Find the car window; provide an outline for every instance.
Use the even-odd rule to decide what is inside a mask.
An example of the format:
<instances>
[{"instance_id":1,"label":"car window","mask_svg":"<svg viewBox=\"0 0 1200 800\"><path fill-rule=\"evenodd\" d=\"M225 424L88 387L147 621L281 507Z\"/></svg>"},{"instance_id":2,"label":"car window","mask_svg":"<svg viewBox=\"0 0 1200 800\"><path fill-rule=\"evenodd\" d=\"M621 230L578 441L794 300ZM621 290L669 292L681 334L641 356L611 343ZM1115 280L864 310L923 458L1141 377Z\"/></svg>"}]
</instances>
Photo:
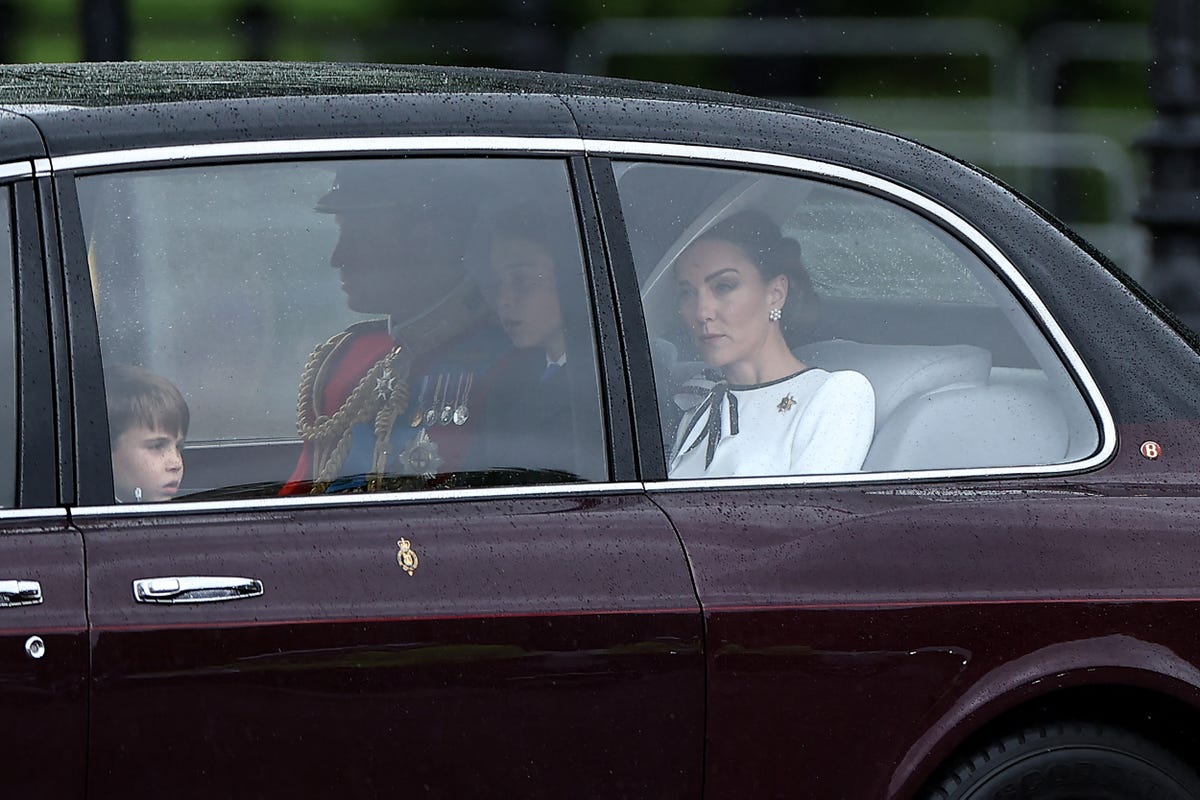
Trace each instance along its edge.
<instances>
[{"instance_id":1,"label":"car window","mask_svg":"<svg viewBox=\"0 0 1200 800\"><path fill-rule=\"evenodd\" d=\"M1098 428L1086 402L1043 333L998 275L961 241L914 210L878 195L817 180L721 168L626 162L614 166L650 334L668 474L673 478L821 474L1014 467L1064 463L1088 457L1099 447Z\"/></svg>"},{"instance_id":2,"label":"car window","mask_svg":"<svg viewBox=\"0 0 1200 800\"><path fill-rule=\"evenodd\" d=\"M17 440L15 329L14 294L13 280L15 272L13 238L12 210L9 191L6 187L0 187L0 269L2 273L0 280L0 374L3 378L0 382L0 453L4 454L0 459L0 506L11 507L15 502Z\"/></svg>"},{"instance_id":3,"label":"car window","mask_svg":"<svg viewBox=\"0 0 1200 800\"><path fill-rule=\"evenodd\" d=\"M421 489L605 479L607 475L593 330L566 162L543 159L394 158L180 167L80 177L78 185L99 324L113 453L114 493L118 501Z\"/></svg>"}]
</instances>

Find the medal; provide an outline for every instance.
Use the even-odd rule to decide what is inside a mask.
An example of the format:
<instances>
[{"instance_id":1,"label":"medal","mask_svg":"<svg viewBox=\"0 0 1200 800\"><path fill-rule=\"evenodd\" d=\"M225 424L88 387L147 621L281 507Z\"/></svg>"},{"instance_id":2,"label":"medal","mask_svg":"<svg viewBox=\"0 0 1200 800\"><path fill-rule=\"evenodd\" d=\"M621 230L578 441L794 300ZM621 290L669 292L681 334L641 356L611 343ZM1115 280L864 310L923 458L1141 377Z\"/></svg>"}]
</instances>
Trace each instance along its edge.
<instances>
[{"instance_id":1,"label":"medal","mask_svg":"<svg viewBox=\"0 0 1200 800\"><path fill-rule=\"evenodd\" d=\"M456 406L454 410L452 420L455 425L462 426L468 421L470 413L467 403L473 382L473 373L469 373L466 378L465 388L462 393L461 397L456 397Z\"/></svg>"},{"instance_id":2,"label":"medal","mask_svg":"<svg viewBox=\"0 0 1200 800\"><path fill-rule=\"evenodd\" d=\"M439 421L439 406L441 406L447 387L448 379L448 375L441 373L438 377L431 406L424 413L424 423L426 427L431 427Z\"/></svg>"},{"instance_id":3,"label":"medal","mask_svg":"<svg viewBox=\"0 0 1200 800\"><path fill-rule=\"evenodd\" d=\"M445 404L441 409L438 420L441 426L446 426L451 424L455 411L455 407L461 394L463 386L463 377L460 373L454 401L452 403L449 396L448 387L443 399ZM449 376L447 376L447 385L449 381Z\"/></svg>"},{"instance_id":4,"label":"medal","mask_svg":"<svg viewBox=\"0 0 1200 800\"><path fill-rule=\"evenodd\" d=\"M416 404L415 402L416 410L410 421L410 427L415 428L420 427L424 418L424 413L423 408L429 384L429 375L425 375L422 381L422 386Z\"/></svg>"}]
</instances>

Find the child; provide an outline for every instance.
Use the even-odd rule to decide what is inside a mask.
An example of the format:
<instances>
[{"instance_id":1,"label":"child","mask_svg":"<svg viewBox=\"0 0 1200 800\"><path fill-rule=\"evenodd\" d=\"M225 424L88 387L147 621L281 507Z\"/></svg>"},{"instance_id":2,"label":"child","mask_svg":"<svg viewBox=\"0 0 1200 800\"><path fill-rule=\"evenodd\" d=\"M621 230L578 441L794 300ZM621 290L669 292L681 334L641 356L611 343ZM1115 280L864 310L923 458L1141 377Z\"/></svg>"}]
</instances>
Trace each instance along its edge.
<instances>
[{"instance_id":1,"label":"child","mask_svg":"<svg viewBox=\"0 0 1200 800\"><path fill-rule=\"evenodd\" d=\"M115 499L119 502L158 502L172 499L178 491L183 475L182 449L190 419L189 409L180 391L165 378L141 368L117 364L106 372L106 383Z\"/></svg>"}]
</instances>

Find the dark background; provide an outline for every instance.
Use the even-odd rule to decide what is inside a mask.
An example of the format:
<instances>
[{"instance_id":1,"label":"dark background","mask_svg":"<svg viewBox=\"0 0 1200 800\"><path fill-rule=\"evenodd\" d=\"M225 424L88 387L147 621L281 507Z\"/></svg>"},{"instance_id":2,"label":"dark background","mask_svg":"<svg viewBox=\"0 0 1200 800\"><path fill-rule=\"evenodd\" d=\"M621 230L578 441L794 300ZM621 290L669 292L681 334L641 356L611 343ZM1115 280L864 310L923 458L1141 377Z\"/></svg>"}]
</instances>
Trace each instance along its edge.
<instances>
[{"instance_id":1,"label":"dark background","mask_svg":"<svg viewBox=\"0 0 1200 800\"><path fill-rule=\"evenodd\" d=\"M1150 279L1151 238L1134 216L1149 185L1147 153L1135 144L1155 119L1149 91L1152 1L1074 0L1070 2L970 0L811 0L802 4L763 0L494 0L53 0L0 0L0 62L102 59L294 59L478 65L603 74L688 84L795 100L906 134L986 168L1049 208L1140 281Z\"/></svg>"}]
</instances>

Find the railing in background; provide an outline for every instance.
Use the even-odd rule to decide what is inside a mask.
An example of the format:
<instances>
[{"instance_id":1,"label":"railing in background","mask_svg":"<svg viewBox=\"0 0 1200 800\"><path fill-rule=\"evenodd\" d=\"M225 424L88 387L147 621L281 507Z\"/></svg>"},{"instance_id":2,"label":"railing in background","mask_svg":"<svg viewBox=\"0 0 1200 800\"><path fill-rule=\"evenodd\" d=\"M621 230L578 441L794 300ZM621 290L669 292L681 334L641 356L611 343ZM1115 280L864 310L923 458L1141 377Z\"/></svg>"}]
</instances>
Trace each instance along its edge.
<instances>
[{"instance_id":1,"label":"railing in background","mask_svg":"<svg viewBox=\"0 0 1200 800\"><path fill-rule=\"evenodd\" d=\"M982 92L955 97L957 75L947 74L946 88L937 98L906 96L905 87L885 86L878 96L789 95L783 98L900 132L990 169L1073 226L1133 276L1144 279L1149 269L1149 240L1144 230L1132 221L1142 184L1141 165L1130 143L1150 123L1152 109L1097 109L1061 104L1058 89L1065 71L1078 64L1092 62L1148 63L1150 52L1146 26L1120 23L1062 23L1041 28L1024 41L1008 27L990 20L951 18L811 18L784 20L734 19L609 19L578 32L568 45L567 71L614 75L614 65L632 57L777 58L783 70L787 61L817 57L985 60L988 78ZM1085 175L1099 181L1103 197L1076 204L1078 195L1091 193Z\"/></svg>"}]
</instances>

